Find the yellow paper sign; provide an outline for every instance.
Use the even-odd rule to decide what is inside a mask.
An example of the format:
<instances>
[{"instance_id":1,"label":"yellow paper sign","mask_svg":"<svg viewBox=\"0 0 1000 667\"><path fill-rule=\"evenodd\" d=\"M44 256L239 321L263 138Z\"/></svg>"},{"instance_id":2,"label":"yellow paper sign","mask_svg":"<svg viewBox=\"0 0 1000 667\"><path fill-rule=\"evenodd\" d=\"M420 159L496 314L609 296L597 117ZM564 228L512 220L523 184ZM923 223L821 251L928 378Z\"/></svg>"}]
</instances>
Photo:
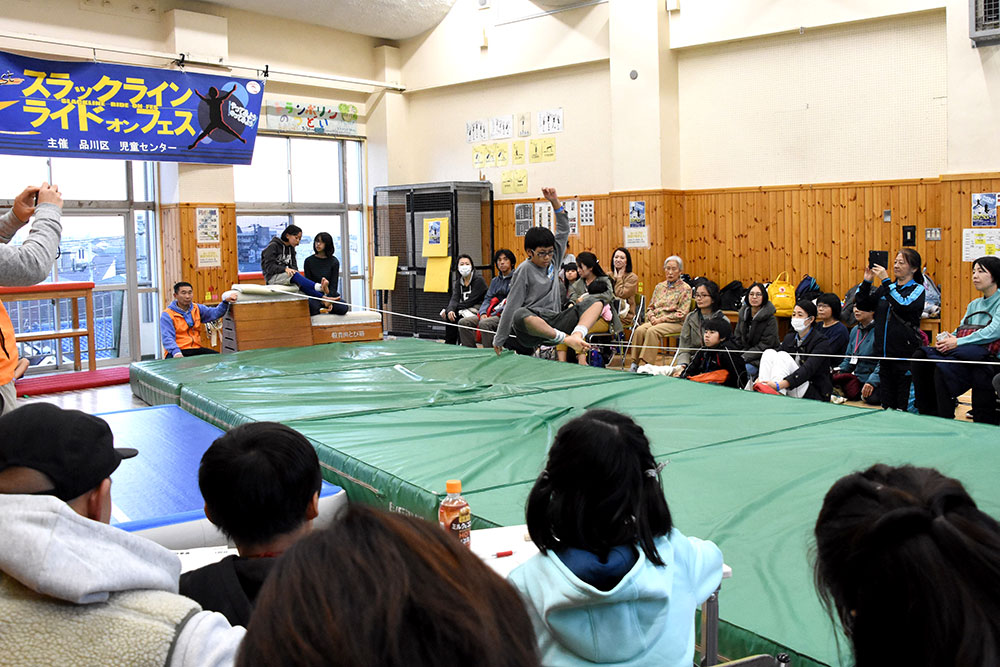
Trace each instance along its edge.
<instances>
[{"instance_id":1,"label":"yellow paper sign","mask_svg":"<svg viewBox=\"0 0 1000 667\"><path fill-rule=\"evenodd\" d=\"M507 166L509 157L509 145L506 143L498 143L496 146L496 167L503 167Z\"/></svg>"},{"instance_id":2,"label":"yellow paper sign","mask_svg":"<svg viewBox=\"0 0 1000 667\"><path fill-rule=\"evenodd\" d=\"M473 147L473 163L475 168L479 169L485 167L486 152L486 148L485 144L478 144Z\"/></svg>"},{"instance_id":3,"label":"yellow paper sign","mask_svg":"<svg viewBox=\"0 0 1000 667\"><path fill-rule=\"evenodd\" d=\"M503 194L514 194L514 172L510 171L502 171L501 181L502 185L501 189Z\"/></svg>"},{"instance_id":4,"label":"yellow paper sign","mask_svg":"<svg viewBox=\"0 0 1000 667\"><path fill-rule=\"evenodd\" d=\"M512 165L521 165L525 164L525 142L522 140L512 142Z\"/></svg>"},{"instance_id":5,"label":"yellow paper sign","mask_svg":"<svg viewBox=\"0 0 1000 667\"><path fill-rule=\"evenodd\" d=\"M428 257L427 262L424 289L425 292L448 292L448 286L451 261L450 255L443 257Z\"/></svg>"},{"instance_id":6,"label":"yellow paper sign","mask_svg":"<svg viewBox=\"0 0 1000 667\"><path fill-rule=\"evenodd\" d=\"M384 289L391 290L395 287L397 267L399 258L396 256L376 256L374 259L372 282L372 288L376 290Z\"/></svg>"},{"instance_id":7,"label":"yellow paper sign","mask_svg":"<svg viewBox=\"0 0 1000 667\"><path fill-rule=\"evenodd\" d=\"M449 224L449 218L429 218L424 220L423 235L422 253L424 257L442 257L448 255Z\"/></svg>"},{"instance_id":8,"label":"yellow paper sign","mask_svg":"<svg viewBox=\"0 0 1000 667\"><path fill-rule=\"evenodd\" d=\"M484 167L492 167L496 166L496 152L497 144L487 144L484 162Z\"/></svg>"},{"instance_id":9,"label":"yellow paper sign","mask_svg":"<svg viewBox=\"0 0 1000 667\"><path fill-rule=\"evenodd\" d=\"M552 162L556 160L556 141L554 137L541 139L541 161L546 162Z\"/></svg>"},{"instance_id":10,"label":"yellow paper sign","mask_svg":"<svg viewBox=\"0 0 1000 667\"><path fill-rule=\"evenodd\" d=\"M996 246L993 244L985 244L985 254L988 255L995 255L996 253Z\"/></svg>"},{"instance_id":11,"label":"yellow paper sign","mask_svg":"<svg viewBox=\"0 0 1000 667\"><path fill-rule=\"evenodd\" d=\"M527 193L528 189L528 185L527 170L523 169L513 170L514 188L514 193Z\"/></svg>"},{"instance_id":12,"label":"yellow paper sign","mask_svg":"<svg viewBox=\"0 0 1000 667\"><path fill-rule=\"evenodd\" d=\"M528 158L530 163L542 162L542 140L538 139L531 139L529 143L529 151Z\"/></svg>"}]
</instances>

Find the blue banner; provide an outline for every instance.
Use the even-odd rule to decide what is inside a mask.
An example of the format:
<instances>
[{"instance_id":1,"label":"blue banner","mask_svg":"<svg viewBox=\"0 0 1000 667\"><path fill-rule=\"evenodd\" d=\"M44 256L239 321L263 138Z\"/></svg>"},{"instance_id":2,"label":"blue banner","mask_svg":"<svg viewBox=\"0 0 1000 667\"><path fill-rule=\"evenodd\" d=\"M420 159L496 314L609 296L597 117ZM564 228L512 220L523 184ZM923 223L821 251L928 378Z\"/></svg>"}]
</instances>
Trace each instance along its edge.
<instances>
[{"instance_id":1,"label":"blue banner","mask_svg":"<svg viewBox=\"0 0 1000 667\"><path fill-rule=\"evenodd\" d=\"M0 153L20 155L53 156L226 164L251 164L263 93L263 81L142 67L86 62L62 62L28 58L0 52Z\"/></svg>"}]
</instances>

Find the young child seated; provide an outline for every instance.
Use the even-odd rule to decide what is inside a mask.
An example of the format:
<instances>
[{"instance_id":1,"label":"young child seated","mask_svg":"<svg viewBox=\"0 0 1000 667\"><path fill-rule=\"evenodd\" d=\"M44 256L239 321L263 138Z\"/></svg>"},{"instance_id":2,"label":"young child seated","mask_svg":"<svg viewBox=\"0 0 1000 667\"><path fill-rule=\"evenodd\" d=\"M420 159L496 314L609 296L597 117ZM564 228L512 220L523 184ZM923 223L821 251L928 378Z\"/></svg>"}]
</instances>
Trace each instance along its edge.
<instances>
[{"instance_id":1,"label":"young child seated","mask_svg":"<svg viewBox=\"0 0 1000 667\"><path fill-rule=\"evenodd\" d=\"M732 342L732 327L726 318L711 318L702 323L703 335L703 347L698 350L682 373L681 377L710 384L719 384L731 387L742 388L746 383L746 367L739 350Z\"/></svg>"},{"instance_id":2,"label":"young child seated","mask_svg":"<svg viewBox=\"0 0 1000 667\"><path fill-rule=\"evenodd\" d=\"M663 464L657 465L644 432L631 418L609 410L593 410L561 426L549 452L547 463L530 492L526 508L527 531L541 552L512 571L508 577L524 598L537 638L541 664L653 664L671 667L691 667L694 651L694 610L718 588L722 575L722 553L714 543L685 536L674 527L659 477Z\"/></svg>"},{"instance_id":3,"label":"young child seated","mask_svg":"<svg viewBox=\"0 0 1000 667\"><path fill-rule=\"evenodd\" d=\"M525 233L524 245L529 261L522 262L514 271L505 307L493 343L494 349L499 356L509 339L513 338L511 347L522 353L529 353L542 344L565 344L576 352L587 351L590 347L583 338L598 318L605 304L593 296L589 296L571 308L562 309L562 286L556 275L565 255L570 228L568 215L554 188L543 188L542 193L554 208L556 223L556 234L543 227L532 227Z\"/></svg>"},{"instance_id":4,"label":"young child seated","mask_svg":"<svg viewBox=\"0 0 1000 667\"><path fill-rule=\"evenodd\" d=\"M236 427L214 441L202 457L199 472L199 486L204 499L206 517L235 543L239 554L184 574L180 579L180 593L200 603L204 609L223 613L232 624L245 626L249 622L257 594L281 553L309 531L318 512L321 472L317 454L306 438L287 426L272 422L255 422Z\"/></svg>"}]
</instances>

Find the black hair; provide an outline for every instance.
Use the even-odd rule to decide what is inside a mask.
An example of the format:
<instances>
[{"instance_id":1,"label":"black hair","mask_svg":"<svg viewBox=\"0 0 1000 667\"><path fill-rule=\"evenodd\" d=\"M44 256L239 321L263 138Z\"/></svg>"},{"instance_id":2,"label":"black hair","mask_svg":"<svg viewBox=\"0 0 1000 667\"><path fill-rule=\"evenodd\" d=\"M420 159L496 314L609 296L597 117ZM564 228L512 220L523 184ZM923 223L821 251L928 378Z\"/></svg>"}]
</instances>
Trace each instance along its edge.
<instances>
[{"instance_id":1,"label":"black hair","mask_svg":"<svg viewBox=\"0 0 1000 667\"><path fill-rule=\"evenodd\" d=\"M335 246L331 235L327 232L320 232L314 237L313 244L313 250L316 254L316 242L321 240L324 244L324 248L325 258L333 257L335 252Z\"/></svg>"},{"instance_id":2,"label":"black hair","mask_svg":"<svg viewBox=\"0 0 1000 667\"><path fill-rule=\"evenodd\" d=\"M633 270L633 265L631 255L628 249L624 247L617 247L612 254L612 269L613 267L613 262L614 254L618 252L623 252L626 258L626 262L625 271L630 274Z\"/></svg>"},{"instance_id":3,"label":"black hair","mask_svg":"<svg viewBox=\"0 0 1000 667\"><path fill-rule=\"evenodd\" d=\"M984 256L977 259L973 262L973 266L978 265L984 270L990 273L995 283L1000 287L1000 257L992 256Z\"/></svg>"},{"instance_id":4,"label":"black hair","mask_svg":"<svg viewBox=\"0 0 1000 667\"><path fill-rule=\"evenodd\" d=\"M817 310L816 306L812 301L803 299L797 301L795 305L799 307L806 312L808 316L814 318L814 321L817 316Z\"/></svg>"},{"instance_id":5,"label":"black hair","mask_svg":"<svg viewBox=\"0 0 1000 667\"><path fill-rule=\"evenodd\" d=\"M923 284L922 261L920 254L913 248L906 247L899 250L899 255L901 253L911 268L915 268L913 279L916 283L921 285Z\"/></svg>"},{"instance_id":6,"label":"black hair","mask_svg":"<svg viewBox=\"0 0 1000 667\"><path fill-rule=\"evenodd\" d=\"M815 584L831 618L835 612L854 648L855 665L988 666L1000 664L1000 523L979 508L960 482L930 468L878 464L862 472L851 473L837 481L827 493L815 525Z\"/></svg>"},{"instance_id":7,"label":"black hair","mask_svg":"<svg viewBox=\"0 0 1000 667\"><path fill-rule=\"evenodd\" d=\"M215 440L202 457L199 472L199 485L210 519L226 535L241 545L263 544L275 537L294 530L303 523L307 509L314 495L320 490L322 478L317 454L305 437L289 427L275 422L255 422L238 426Z\"/></svg>"},{"instance_id":8,"label":"black hair","mask_svg":"<svg viewBox=\"0 0 1000 667\"><path fill-rule=\"evenodd\" d=\"M699 287L705 287L708 292L712 302L712 310L719 310L721 299L719 286L712 280L703 279L700 283L695 286L692 291L692 297Z\"/></svg>"},{"instance_id":9,"label":"black hair","mask_svg":"<svg viewBox=\"0 0 1000 667\"><path fill-rule=\"evenodd\" d=\"M560 427L549 451L546 466L530 491L526 506L526 521L530 537L543 554L550 549L579 548L596 554L603 562L613 547L637 544L652 563L664 565L654 543L655 538L668 534L672 528L671 517L647 438L642 428L627 416L610 410L591 410Z\"/></svg>"},{"instance_id":10,"label":"black hair","mask_svg":"<svg viewBox=\"0 0 1000 667\"><path fill-rule=\"evenodd\" d=\"M561 267L563 274L562 281L564 285L567 289L571 283L576 281L570 281L566 275L568 271L572 271L577 272L578 278L579 280L578 269L578 265L574 262L567 262Z\"/></svg>"},{"instance_id":11,"label":"black hair","mask_svg":"<svg viewBox=\"0 0 1000 667\"><path fill-rule=\"evenodd\" d=\"M510 263L512 271L516 267L517 261L514 252L506 248L495 251L493 262L494 270L500 257L507 257Z\"/></svg>"},{"instance_id":12,"label":"black hair","mask_svg":"<svg viewBox=\"0 0 1000 667\"><path fill-rule=\"evenodd\" d=\"M759 288L759 289L762 294L762 298L761 307L765 304L769 302L769 297L767 289L762 283L758 282L753 282L747 290L746 294L747 298L747 302L749 303L748 299L750 291L755 287Z\"/></svg>"},{"instance_id":13,"label":"black hair","mask_svg":"<svg viewBox=\"0 0 1000 667\"><path fill-rule=\"evenodd\" d=\"M603 269L599 264L599 261L595 254L587 251L579 253L576 257L576 261L577 265L583 265L592 271L595 277L602 277L607 275Z\"/></svg>"},{"instance_id":14,"label":"black hair","mask_svg":"<svg viewBox=\"0 0 1000 667\"><path fill-rule=\"evenodd\" d=\"M174 284L172 293L176 295L179 290L183 287L194 287L191 283L185 281L181 281Z\"/></svg>"},{"instance_id":15,"label":"black hair","mask_svg":"<svg viewBox=\"0 0 1000 667\"><path fill-rule=\"evenodd\" d=\"M605 276L601 276L606 280L600 280L599 278L595 278L587 287L587 293L592 295L601 294L608 291L610 279Z\"/></svg>"},{"instance_id":16,"label":"black hair","mask_svg":"<svg viewBox=\"0 0 1000 667\"><path fill-rule=\"evenodd\" d=\"M555 247L555 238L551 230L544 227L532 227L527 230L524 239L524 247L526 251L533 251L538 248L551 247Z\"/></svg>"},{"instance_id":17,"label":"black hair","mask_svg":"<svg viewBox=\"0 0 1000 667\"><path fill-rule=\"evenodd\" d=\"M732 335L732 326L728 319L715 317L717 318L707 318L702 324L703 331L709 330L719 332L721 341L728 340Z\"/></svg>"},{"instance_id":18,"label":"black hair","mask_svg":"<svg viewBox=\"0 0 1000 667\"><path fill-rule=\"evenodd\" d=\"M816 299L816 304L824 304L830 307L832 312L832 316L835 321L839 321L841 316L842 308L840 299L835 293L821 293Z\"/></svg>"},{"instance_id":19,"label":"black hair","mask_svg":"<svg viewBox=\"0 0 1000 667\"><path fill-rule=\"evenodd\" d=\"M456 258L455 266L457 271L457 267L460 260L464 258L469 260L474 274L475 270L475 262L469 254L463 253Z\"/></svg>"},{"instance_id":20,"label":"black hair","mask_svg":"<svg viewBox=\"0 0 1000 667\"><path fill-rule=\"evenodd\" d=\"M294 236L298 235L302 233L302 229L296 225L290 224L281 232L280 239L284 242L288 242L288 236Z\"/></svg>"}]
</instances>

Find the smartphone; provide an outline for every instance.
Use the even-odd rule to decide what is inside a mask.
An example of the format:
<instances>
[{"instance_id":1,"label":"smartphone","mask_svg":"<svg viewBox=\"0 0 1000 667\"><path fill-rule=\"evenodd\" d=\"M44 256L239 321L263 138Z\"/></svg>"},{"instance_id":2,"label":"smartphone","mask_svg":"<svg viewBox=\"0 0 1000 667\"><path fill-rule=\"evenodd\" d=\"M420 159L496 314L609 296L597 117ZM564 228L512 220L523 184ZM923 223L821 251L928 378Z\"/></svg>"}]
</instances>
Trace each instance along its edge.
<instances>
[{"instance_id":1,"label":"smartphone","mask_svg":"<svg viewBox=\"0 0 1000 667\"><path fill-rule=\"evenodd\" d=\"M874 265L878 265L884 268L888 268L888 251L882 250L876 250L872 251L869 251L868 260L869 258L868 268L872 268Z\"/></svg>"}]
</instances>

